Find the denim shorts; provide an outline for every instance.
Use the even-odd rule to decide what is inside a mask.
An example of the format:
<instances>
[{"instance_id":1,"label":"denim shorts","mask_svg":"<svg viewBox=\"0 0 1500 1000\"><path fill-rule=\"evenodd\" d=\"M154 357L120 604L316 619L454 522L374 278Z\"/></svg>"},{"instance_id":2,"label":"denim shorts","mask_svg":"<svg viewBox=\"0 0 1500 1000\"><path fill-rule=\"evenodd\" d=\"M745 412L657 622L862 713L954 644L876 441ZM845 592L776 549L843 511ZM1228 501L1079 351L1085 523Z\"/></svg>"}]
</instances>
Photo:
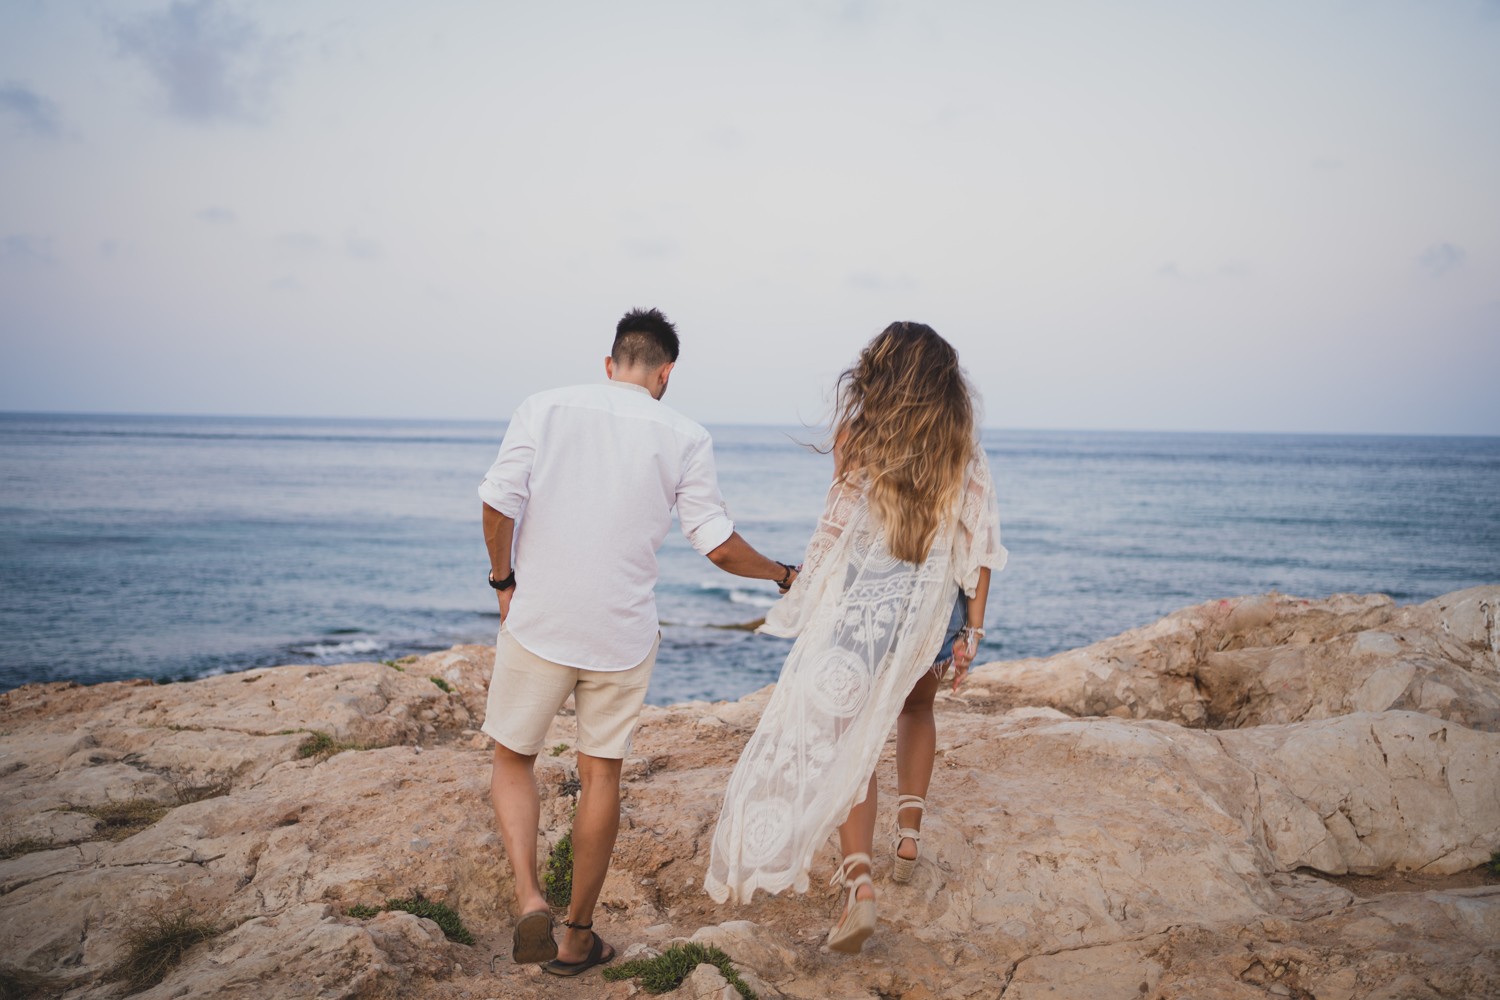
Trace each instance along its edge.
<instances>
[{"instance_id":1,"label":"denim shorts","mask_svg":"<svg viewBox=\"0 0 1500 1000\"><path fill-rule=\"evenodd\" d=\"M954 643L962 629L967 625L968 600L960 589L951 615L945 639L934 660L934 668L940 665L945 667L952 658Z\"/></svg>"}]
</instances>

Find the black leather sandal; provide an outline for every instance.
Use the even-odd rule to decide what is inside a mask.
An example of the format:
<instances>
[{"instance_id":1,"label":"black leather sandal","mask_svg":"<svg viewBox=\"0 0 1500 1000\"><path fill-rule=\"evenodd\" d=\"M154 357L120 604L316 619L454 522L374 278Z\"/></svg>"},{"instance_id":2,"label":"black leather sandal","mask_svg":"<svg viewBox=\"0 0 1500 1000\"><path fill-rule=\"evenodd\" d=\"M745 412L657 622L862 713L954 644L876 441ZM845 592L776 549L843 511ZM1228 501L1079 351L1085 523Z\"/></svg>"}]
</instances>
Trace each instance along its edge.
<instances>
[{"instance_id":1,"label":"black leather sandal","mask_svg":"<svg viewBox=\"0 0 1500 1000\"><path fill-rule=\"evenodd\" d=\"M557 947L553 934L553 919L549 910L538 910L526 913L518 920L513 932L513 960L520 964L543 963L555 958L557 954Z\"/></svg>"},{"instance_id":2,"label":"black leather sandal","mask_svg":"<svg viewBox=\"0 0 1500 1000\"><path fill-rule=\"evenodd\" d=\"M580 924L564 920L563 925L576 930L590 930L593 940L589 953L584 959L577 962L566 962L555 958L542 966L543 971L555 975L565 977L575 977L599 965L606 964L616 957L615 949L609 945L596 933L592 932L592 923Z\"/></svg>"}]
</instances>

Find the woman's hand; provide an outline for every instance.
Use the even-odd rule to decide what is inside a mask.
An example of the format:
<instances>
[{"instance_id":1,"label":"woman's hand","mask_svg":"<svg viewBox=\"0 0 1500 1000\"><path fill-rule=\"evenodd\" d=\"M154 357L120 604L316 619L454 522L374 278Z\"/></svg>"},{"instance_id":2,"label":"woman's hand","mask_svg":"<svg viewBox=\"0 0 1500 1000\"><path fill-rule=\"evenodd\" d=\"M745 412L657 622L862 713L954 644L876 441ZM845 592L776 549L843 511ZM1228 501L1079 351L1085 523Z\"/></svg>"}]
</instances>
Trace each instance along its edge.
<instances>
[{"instance_id":1,"label":"woman's hand","mask_svg":"<svg viewBox=\"0 0 1500 1000\"><path fill-rule=\"evenodd\" d=\"M966 627L953 643L953 658L954 670L953 691L956 693L961 683L965 679L976 656L979 642L983 635L983 630L979 628Z\"/></svg>"}]
</instances>

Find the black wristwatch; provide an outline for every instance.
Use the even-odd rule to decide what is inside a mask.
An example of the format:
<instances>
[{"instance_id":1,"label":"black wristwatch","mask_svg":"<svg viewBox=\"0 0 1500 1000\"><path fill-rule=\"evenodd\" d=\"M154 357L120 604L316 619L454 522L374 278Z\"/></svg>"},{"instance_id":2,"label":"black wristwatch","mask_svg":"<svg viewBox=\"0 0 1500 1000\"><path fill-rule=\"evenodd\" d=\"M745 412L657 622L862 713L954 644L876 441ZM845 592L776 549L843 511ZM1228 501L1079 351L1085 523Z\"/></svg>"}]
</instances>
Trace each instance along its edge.
<instances>
[{"instance_id":1,"label":"black wristwatch","mask_svg":"<svg viewBox=\"0 0 1500 1000\"><path fill-rule=\"evenodd\" d=\"M487 579L490 586L497 591L502 591L513 588L516 582L514 567L505 579L498 581L494 579L492 570L488 575Z\"/></svg>"}]
</instances>

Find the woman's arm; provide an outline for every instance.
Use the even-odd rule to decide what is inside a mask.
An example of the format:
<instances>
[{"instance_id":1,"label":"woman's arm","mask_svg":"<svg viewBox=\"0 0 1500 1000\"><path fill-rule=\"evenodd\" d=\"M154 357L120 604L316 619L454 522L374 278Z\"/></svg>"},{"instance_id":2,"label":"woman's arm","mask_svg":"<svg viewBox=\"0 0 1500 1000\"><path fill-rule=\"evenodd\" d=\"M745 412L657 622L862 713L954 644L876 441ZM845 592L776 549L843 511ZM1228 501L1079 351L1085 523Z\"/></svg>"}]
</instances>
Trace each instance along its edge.
<instances>
[{"instance_id":1,"label":"woman's arm","mask_svg":"<svg viewBox=\"0 0 1500 1000\"><path fill-rule=\"evenodd\" d=\"M954 677L953 688L955 692L966 677L977 651L979 640L982 635L991 571L988 567L981 567L973 595L968 598L967 629L953 646Z\"/></svg>"}]
</instances>

